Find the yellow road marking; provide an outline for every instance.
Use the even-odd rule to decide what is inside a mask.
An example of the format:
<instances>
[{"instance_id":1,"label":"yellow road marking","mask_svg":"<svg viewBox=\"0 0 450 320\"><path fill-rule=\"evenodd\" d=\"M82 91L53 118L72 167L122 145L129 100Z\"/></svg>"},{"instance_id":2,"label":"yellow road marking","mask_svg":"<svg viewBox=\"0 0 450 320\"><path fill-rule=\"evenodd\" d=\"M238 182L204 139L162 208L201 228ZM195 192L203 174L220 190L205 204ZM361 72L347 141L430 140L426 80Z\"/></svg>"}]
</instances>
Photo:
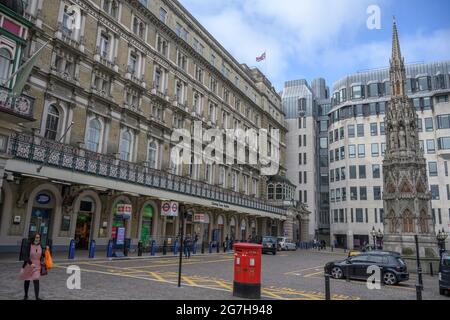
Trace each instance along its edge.
<instances>
[{"instance_id":1,"label":"yellow road marking","mask_svg":"<svg viewBox=\"0 0 450 320\"><path fill-rule=\"evenodd\" d=\"M200 261L188 262L184 260L183 261L183 265L190 265L202 263L203 264L210 263L214 263L228 261L233 261L234 259L235 258L231 259L224 259L208 261ZM128 267L128 269L137 269L146 268L161 267L178 266L179 264L178 260L177 262L172 263L168 264L154 265L138 266L134 267Z\"/></svg>"},{"instance_id":2,"label":"yellow road marking","mask_svg":"<svg viewBox=\"0 0 450 320\"><path fill-rule=\"evenodd\" d=\"M323 274L323 271L319 271L319 272L312 273L305 275L304 274L304 278L306 278L314 276L319 274Z\"/></svg>"}]
</instances>

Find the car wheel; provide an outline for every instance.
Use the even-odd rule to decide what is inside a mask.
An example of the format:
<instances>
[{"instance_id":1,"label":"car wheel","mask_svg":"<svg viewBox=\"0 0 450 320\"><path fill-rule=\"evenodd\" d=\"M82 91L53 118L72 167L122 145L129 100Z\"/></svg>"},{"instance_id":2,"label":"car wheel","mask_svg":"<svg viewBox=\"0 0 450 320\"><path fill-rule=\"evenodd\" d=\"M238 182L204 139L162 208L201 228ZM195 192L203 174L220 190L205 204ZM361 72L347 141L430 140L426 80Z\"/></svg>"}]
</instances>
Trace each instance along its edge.
<instances>
[{"instance_id":1,"label":"car wheel","mask_svg":"<svg viewBox=\"0 0 450 320\"><path fill-rule=\"evenodd\" d=\"M331 272L331 276L335 279L339 279L343 278L343 272L341 268L336 266L332 268Z\"/></svg>"},{"instance_id":2,"label":"car wheel","mask_svg":"<svg viewBox=\"0 0 450 320\"><path fill-rule=\"evenodd\" d=\"M391 272L385 272L383 276L384 283L387 285L395 285L397 283L397 279L395 274Z\"/></svg>"}]
</instances>

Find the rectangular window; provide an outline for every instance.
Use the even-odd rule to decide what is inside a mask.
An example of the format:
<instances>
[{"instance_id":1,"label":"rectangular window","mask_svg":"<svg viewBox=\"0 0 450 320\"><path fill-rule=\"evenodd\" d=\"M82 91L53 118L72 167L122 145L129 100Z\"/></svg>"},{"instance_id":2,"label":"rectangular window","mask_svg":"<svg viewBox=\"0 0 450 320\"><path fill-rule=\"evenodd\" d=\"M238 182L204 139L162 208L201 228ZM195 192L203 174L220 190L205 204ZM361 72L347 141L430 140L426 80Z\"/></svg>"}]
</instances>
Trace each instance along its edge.
<instances>
[{"instance_id":1,"label":"rectangular window","mask_svg":"<svg viewBox=\"0 0 450 320\"><path fill-rule=\"evenodd\" d=\"M167 15L167 11L165 9L161 8L160 9L160 13L159 17L162 22L166 23Z\"/></svg>"},{"instance_id":2,"label":"rectangular window","mask_svg":"<svg viewBox=\"0 0 450 320\"><path fill-rule=\"evenodd\" d=\"M425 128L427 132L429 132L433 131L433 120L430 116L430 118L425 118Z\"/></svg>"},{"instance_id":3,"label":"rectangular window","mask_svg":"<svg viewBox=\"0 0 450 320\"><path fill-rule=\"evenodd\" d=\"M357 127L357 136L360 137L364 137L364 124L358 124Z\"/></svg>"},{"instance_id":4,"label":"rectangular window","mask_svg":"<svg viewBox=\"0 0 450 320\"><path fill-rule=\"evenodd\" d=\"M353 125L349 125L347 126L348 136L350 138L354 138L355 136L355 126Z\"/></svg>"},{"instance_id":5,"label":"rectangular window","mask_svg":"<svg viewBox=\"0 0 450 320\"><path fill-rule=\"evenodd\" d=\"M340 155L339 148L337 149L335 149L335 161L339 161L340 157Z\"/></svg>"},{"instance_id":6,"label":"rectangular window","mask_svg":"<svg viewBox=\"0 0 450 320\"><path fill-rule=\"evenodd\" d=\"M434 176L438 176L437 163L438 162L430 162L428 163L429 171L429 176L433 177Z\"/></svg>"},{"instance_id":7,"label":"rectangular window","mask_svg":"<svg viewBox=\"0 0 450 320\"><path fill-rule=\"evenodd\" d=\"M375 223L378 223L377 210L377 208L375 208L374 211L374 219Z\"/></svg>"},{"instance_id":8,"label":"rectangular window","mask_svg":"<svg viewBox=\"0 0 450 320\"><path fill-rule=\"evenodd\" d=\"M302 176L303 178L302 172L299 172L299 184L300 184L304 183L302 181Z\"/></svg>"},{"instance_id":9,"label":"rectangular window","mask_svg":"<svg viewBox=\"0 0 450 320\"><path fill-rule=\"evenodd\" d=\"M305 170L304 175L304 182L306 185L307 181L307 173Z\"/></svg>"},{"instance_id":10,"label":"rectangular window","mask_svg":"<svg viewBox=\"0 0 450 320\"><path fill-rule=\"evenodd\" d=\"M378 97L380 93L379 90L379 84L377 83L373 83L368 85L368 96L371 97Z\"/></svg>"},{"instance_id":11,"label":"rectangular window","mask_svg":"<svg viewBox=\"0 0 450 320\"><path fill-rule=\"evenodd\" d=\"M381 187L377 186L374 186L373 188L374 200L381 200Z\"/></svg>"},{"instance_id":12,"label":"rectangular window","mask_svg":"<svg viewBox=\"0 0 450 320\"><path fill-rule=\"evenodd\" d=\"M334 170L330 170L330 182L334 182Z\"/></svg>"},{"instance_id":13,"label":"rectangular window","mask_svg":"<svg viewBox=\"0 0 450 320\"><path fill-rule=\"evenodd\" d=\"M359 165L359 179L366 179L366 166L364 165Z\"/></svg>"},{"instance_id":14,"label":"rectangular window","mask_svg":"<svg viewBox=\"0 0 450 320\"><path fill-rule=\"evenodd\" d=\"M353 207L352 209L351 207L351 223L355 222L354 221Z\"/></svg>"},{"instance_id":15,"label":"rectangular window","mask_svg":"<svg viewBox=\"0 0 450 320\"><path fill-rule=\"evenodd\" d=\"M349 168L350 179L357 179L357 170L355 165L351 165Z\"/></svg>"},{"instance_id":16,"label":"rectangular window","mask_svg":"<svg viewBox=\"0 0 450 320\"><path fill-rule=\"evenodd\" d=\"M432 200L440 200L439 189L439 185L431 185L430 188L431 190Z\"/></svg>"},{"instance_id":17,"label":"rectangular window","mask_svg":"<svg viewBox=\"0 0 450 320\"><path fill-rule=\"evenodd\" d=\"M384 223L384 209L382 208L381 207L379 211L380 213L380 223Z\"/></svg>"},{"instance_id":18,"label":"rectangular window","mask_svg":"<svg viewBox=\"0 0 450 320\"><path fill-rule=\"evenodd\" d=\"M381 122L380 125L380 135L385 135L385 126L384 122Z\"/></svg>"},{"instance_id":19,"label":"rectangular window","mask_svg":"<svg viewBox=\"0 0 450 320\"><path fill-rule=\"evenodd\" d=\"M448 176L448 162L446 161L444 161L444 168L445 176Z\"/></svg>"},{"instance_id":20,"label":"rectangular window","mask_svg":"<svg viewBox=\"0 0 450 320\"><path fill-rule=\"evenodd\" d=\"M418 90L421 91L427 91L431 89L431 78L429 77L421 77L417 79L418 86Z\"/></svg>"},{"instance_id":21,"label":"rectangular window","mask_svg":"<svg viewBox=\"0 0 450 320\"><path fill-rule=\"evenodd\" d=\"M345 135L344 130L345 132L344 127L342 127L339 129L340 135L340 139L344 139Z\"/></svg>"},{"instance_id":22,"label":"rectangular window","mask_svg":"<svg viewBox=\"0 0 450 320\"><path fill-rule=\"evenodd\" d=\"M448 184L446 185L447 195L447 199L450 200L450 185Z\"/></svg>"},{"instance_id":23,"label":"rectangular window","mask_svg":"<svg viewBox=\"0 0 450 320\"><path fill-rule=\"evenodd\" d=\"M441 137L443 138L438 138L438 149L441 150L446 150L450 149L450 137Z\"/></svg>"},{"instance_id":24,"label":"rectangular window","mask_svg":"<svg viewBox=\"0 0 450 320\"><path fill-rule=\"evenodd\" d=\"M380 165L378 164L373 164L372 167L372 177L375 179L379 179L380 177Z\"/></svg>"},{"instance_id":25,"label":"rectangular window","mask_svg":"<svg viewBox=\"0 0 450 320\"><path fill-rule=\"evenodd\" d=\"M429 140L426 141L427 147L427 153L432 154L436 153L435 152L435 140L433 139Z\"/></svg>"},{"instance_id":26,"label":"rectangular window","mask_svg":"<svg viewBox=\"0 0 450 320\"><path fill-rule=\"evenodd\" d=\"M440 96L436 96L437 102L438 103L444 103L449 102L449 96L447 95L438 95Z\"/></svg>"},{"instance_id":27,"label":"rectangular window","mask_svg":"<svg viewBox=\"0 0 450 320\"><path fill-rule=\"evenodd\" d=\"M387 102L379 102L378 105L379 114L383 115L384 113L385 115L386 103Z\"/></svg>"},{"instance_id":28,"label":"rectangular window","mask_svg":"<svg viewBox=\"0 0 450 320\"><path fill-rule=\"evenodd\" d=\"M303 154L304 158L303 156L303 162L305 166L307 163L307 154L305 153Z\"/></svg>"},{"instance_id":29,"label":"rectangular window","mask_svg":"<svg viewBox=\"0 0 450 320\"><path fill-rule=\"evenodd\" d=\"M349 158L356 158L356 146L354 145L349 145L348 148L348 152Z\"/></svg>"},{"instance_id":30,"label":"rectangular window","mask_svg":"<svg viewBox=\"0 0 450 320\"><path fill-rule=\"evenodd\" d=\"M365 145L363 144L359 144L358 147L358 158L364 158L365 156Z\"/></svg>"},{"instance_id":31,"label":"rectangular window","mask_svg":"<svg viewBox=\"0 0 450 320\"><path fill-rule=\"evenodd\" d=\"M338 141L339 139L339 133L338 129L335 129L334 132L334 141Z\"/></svg>"},{"instance_id":32,"label":"rectangular window","mask_svg":"<svg viewBox=\"0 0 450 320\"><path fill-rule=\"evenodd\" d=\"M375 103L370 103L369 106L369 111L370 115L377 115L377 104Z\"/></svg>"},{"instance_id":33,"label":"rectangular window","mask_svg":"<svg viewBox=\"0 0 450 320\"><path fill-rule=\"evenodd\" d=\"M364 98L364 87L360 85L356 86L353 86L352 89L352 99L360 99Z\"/></svg>"},{"instance_id":34,"label":"rectangular window","mask_svg":"<svg viewBox=\"0 0 450 320\"><path fill-rule=\"evenodd\" d=\"M371 136L377 136L378 134L378 124L376 123L371 123L370 126Z\"/></svg>"},{"instance_id":35,"label":"rectangular window","mask_svg":"<svg viewBox=\"0 0 450 320\"><path fill-rule=\"evenodd\" d=\"M302 137L300 134L298 137L299 145L299 147L302 147Z\"/></svg>"},{"instance_id":36,"label":"rectangular window","mask_svg":"<svg viewBox=\"0 0 450 320\"><path fill-rule=\"evenodd\" d=\"M381 153L383 157L385 154L386 148L386 144L385 143L381 143Z\"/></svg>"},{"instance_id":37,"label":"rectangular window","mask_svg":"<svg viewBox=\"0 0 450 320\"><path fill-rule=\"evenodd\" d=\"M350 200L358 200L357 187L350 187Z\"/></svg>"},{"instance_id":38,"label":"rectangular window","mask_svg":"<svg viewBox=\"0 0 450 320\"><path fill-rule=\"evenodd\" d=\"M363 213L363 209L359 208L357 208L356 211L356 222L359 223L363 223L364 221Z\"/></svg>"},{"instance_id":39,"label":"rectangular window","mask_svg":"<svg viewBox=\"0 0 450 320\"><path fill-rule=\"evenodd\" d=\"M367 187L360 187L360 200L367 200Z\"/></svg>"},{"instance_id":40,"label":"rectangular window","mask_svg":"<svg viewBox=\"0 0 450 320\"><path fill-rule=\"evenodd\" d=\"M346 189L345 187L341 189L342 201L346 201Z\"/></svg>"},{"instance_id":41,"label":"rectangular window","mask_svg":"<svg viewBox=\"0 0 450 320\"><path fill-rule=\"evenodd\" d=\"M346 178L345 167L341 167L341 180L345 180Z\"/></svg>"},{"instance_id":42,"label":"rectangular window","mask_svg":"<svg viewBox=\"0 0 450 320\"><path fill-rule=\"evenodd\" d=\"M345 147L341 147L340 150L340 154L341 160L344 160L345 158Z\"/></svg>"},{"instance_id":43,"label":"rectangular window","mask_svg":"<svg viewBox=\"0 0 450 320\"><path fill-rule=\"evenodd\" d=\"M302 153L300 153L298 154L299 158L299 165L302 165Z\"/></svg>"},{"instance_id":44,"label":"rectangular window","mask_svg":"<svg viewBox=\"0 0 450 320\"><path fill-rule=\"evenodd\" d=\"M330 150L329 153L329 159L330 163L333 163L334 161L334 154L333 150Z\"/></svg>"},{"instance_id":45,"label":"rectangular window","mask_svg":"<svg viewBox=\"0 0 450 320\"><path fill-rule=\"evenodd\" d=\"M333 212L333 219L334 223L338 223L338 209L334 209Z\"/></svg>"},{"instance_id":46,"label":"rectangular window","mask_svg":"<svg viewBox=\"0 0 450 320\"><path fill-rule=\"evenodd\" d=\"M372 157L378 157L379 155L379 145L378 143L375 143L371 144L371 153Z\"/></svg>"},{"instance_id":47,"label":"rectangular window","mask_svg":"<svg viewBox=\"0 0 450 320\"><path fill-rule=\"evenodd\" d=\"M439 115L437 118L437 128L440 129L449 129L450 127L450 115Z\"/></svg>"},{"instance_id":48,"label":"rectangular window","mask_svg":"<svg viewBox=\"0 0 450 320\"><path fill-rule=\"evenodd\" d=\"M418 118L417 121L417 128L418 132L423 132L423 123L421 118Z\"/></svg>"}]
</instances>

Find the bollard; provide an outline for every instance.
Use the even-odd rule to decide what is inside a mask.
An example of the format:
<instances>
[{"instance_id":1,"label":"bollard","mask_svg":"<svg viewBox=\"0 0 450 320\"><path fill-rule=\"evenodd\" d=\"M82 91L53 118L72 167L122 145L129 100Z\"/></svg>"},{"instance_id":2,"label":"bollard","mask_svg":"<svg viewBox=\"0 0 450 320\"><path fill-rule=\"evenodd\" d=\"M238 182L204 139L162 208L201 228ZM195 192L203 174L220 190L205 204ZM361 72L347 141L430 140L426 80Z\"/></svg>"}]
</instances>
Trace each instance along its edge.
<instances>
[{"instance_id":1,"label":"bollard","mask_svg":"<svg viewBox=\"0 0 450 320\"><path fill-rule=\"evenodd\" d=\"M68 259L74 259L75 257L75 241L73 238L70 242L69 246L69 250Z\"/></svg>"},{"instance_id":2,"label":"bollard","mask_svg":"<svg viewBox=\"0 0 450 320\"><path fill-rule=\"evenodd\" d=\"M108 242L107 249L107 258L108 258L112 257L113 253L113 241L111 238Z\"/></svg>"},{"instance_id":3,"label":"bollard","mask_svg":"<svg viewBox=\"0 0 450 320\"><path fill-rule=\"evenodd\" d=\"M154 240L152 240L151 244L151 248L150 252L151 256L155 256L157 248L156 241Z\"/></svg>"},{"instance_id":4,"label":"bollard","mask_svg":"<svg viewBox=\"0 0 450 320\"><path fill-rule=\"evenodd\" d=\"M325 274L325 300L331 300L330 287L330 275L326 273Z\"/></svg>"},{"instance_id":5,"label":"bollard","mask_svg":"<svg viewBox=\"0 0 450 320\"><path fill-rule=\"evenodd\" d=\"M143 245L142 241L139 241L138 244L138 256L142 256L143 250Z\"/></svg>"},{"instance_id":6,"label":"bollard","mask_svg":"<svg viewBox=\"0 0 450 320\"><path fill-rule=\"evenodd\" d=\"M163 245L163 250L162 248L163 255L166 255L167 253L167 242L168 241L164 240Z\"/></svg>"},{"instance_id":7,"label":"bollard","mask_svg":"<svg viewBox=\"0 0 450 320\"><path fill-rule=\"evenodd\" d=\"M433 270L433 266L432 262L429 263L430 267L430 276L434 277L432 276L434 276Z\"/></svg>"},{"instance_id":8,"label":"bollard","mask_svg":"<svg viewBox=\"0 0 450 320\"><path fill-rule=\"evenodd\" d=\"M95 240L91 240L90 242L89 253L89 258L94 258L95 256L95 250L96 244Z\"/></svg>"},{"instance_id":9,"label":"bollard","mask_svg":"<svg viewBox=\"0 0 450 320\"><path fill-rule=\"evenodd\" d=\"M216 249L218 254L220 251L220 245L218 241L217 240L216 246L218 247Z\"/></svg>"},{"instance_id":10,"label":"bollard","mask_svg":"<svg viewBox=\"0 0 450 320\"><path fill-rule=\"evenodd\" d=\"M197 242L195 242L193 243L192 254L195 255L197 251Z\"/></svg>"},{"instance_id":11,"label":"bollard","mask_svg":"<svg viewBox=\"0 0 450 320\"><path fill-rule=\"evenodd\" d=\"M201 252L201 254L204 254L205 252L205 243L206 242L202 241Z\"/></svg>"},{"instance_id":12,"label":"bollard","mask_svg":"<svg viewBox=\"0 0 450 320\"><path fill-rule=\"evenodd\" d=\"M176 255L177 253L177 251L178 247L177 249L178 241L177 239L174 243L173 248L173 254Z\"/></svg>"},{"instance_id":13,"label":"bollard","mask_svg":"<svg viewBox=\"0 0 450 320\"><path fill-rule=\"evenodd\" d=\"M212 242L213 241L209 242L208 249L209 254L213 253L212 252Z\"/></svg>"}]
</instances>

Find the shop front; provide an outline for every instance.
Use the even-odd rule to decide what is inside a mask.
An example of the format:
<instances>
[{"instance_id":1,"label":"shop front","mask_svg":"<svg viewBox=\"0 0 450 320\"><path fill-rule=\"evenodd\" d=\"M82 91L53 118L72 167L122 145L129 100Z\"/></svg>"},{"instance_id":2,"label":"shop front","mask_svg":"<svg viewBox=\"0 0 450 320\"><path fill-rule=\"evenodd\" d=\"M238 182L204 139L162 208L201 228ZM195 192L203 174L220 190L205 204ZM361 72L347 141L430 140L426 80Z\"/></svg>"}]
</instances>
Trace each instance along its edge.
<instances>
[{"instance_id":1,"label":"shop front","mask_svg":"<svg viewBox=\"0 0 450 320\"><path fill-rule=\"evenodd\" d=\"M41 243L47 243L47 240L51 238L50 230L52 226L51 226L55 209L55 201L54 197L52 193L47 191L42 191L36 195L36 196L33 200L33 204L30 221L28 233L28 237L31 238L35 236L38 232L41 236Z\"/></svg>"},{"instance_id":2,"label":"shop front","mask_svg":"<svg viewBox=\"0 0 450 320\"><path fill-rule=\"evenodd\" d=\"M92 235L93 217L95 210L95 203L90 197L84 197L80 202L78 210L77 217L74 240L75 238L76 248L77 249L87 250L89 247L89 243ZM65 223L65 217L63 217L63 227ZM64 230L64 227L61 229Z\"/></svg>"},{"instance_id":3,"label":"shop front","mask_svg":"<svg viewBox=\"0 0 450 320\"><path fill-rule=\"evenodd\" d=\"M228 236L230 240L236 240L236 221L235 217L231 217L230 222L229 231L229 235L226 236Z\"/></svg>"},{"instance_id":4,"label":"shop front","mask_svg":"<svg viewBox=\"0 0 450 320\"><path fill-rule=\"evenodd\" d=\"M113 220L112 224L111 237L116 245L123 245L124 239L128 233L130 228L129 223L131 218L132 210L132 205L128 202L124 200L117 200L113 206Z\"/></svg>"},{"instance_id":5,"label":"shop front","mask_svg":"<svg viewBox=\"0 0 450 320\"><path fill-rule=\"evenodd\" d=\"M247 241L247 233L246 228L247 228L246 224L246 220L242 218L240 227L241 231L240 229L241 233L240 235L241 237L241 241Z\"/></svg>"},{"instance_id":6,"label":"shop front","mask_svg":"<svg viewBox=\"0 0 450 320\"><path fill-rule=\"evenodd\" d=\"M154 215L154 209L152 205L150 204L146 204L143 208L142 212L141 229L140 240L144 246L145 247L149 246L151 241L152 241L152 231Z\"/></svg>"}]
</instances>

